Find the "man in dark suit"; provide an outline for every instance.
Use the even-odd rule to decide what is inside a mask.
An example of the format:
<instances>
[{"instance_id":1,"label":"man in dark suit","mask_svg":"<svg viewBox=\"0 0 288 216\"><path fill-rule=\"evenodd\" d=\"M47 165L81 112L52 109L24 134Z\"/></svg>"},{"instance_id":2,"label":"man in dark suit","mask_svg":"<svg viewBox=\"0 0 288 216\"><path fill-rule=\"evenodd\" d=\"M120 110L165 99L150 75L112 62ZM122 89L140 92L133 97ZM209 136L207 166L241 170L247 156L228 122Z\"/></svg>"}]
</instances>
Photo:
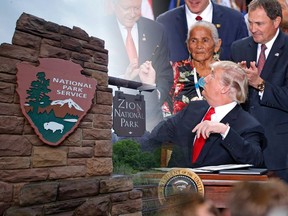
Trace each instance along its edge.
<instances>
[{"instance_id":1,"label":"man in dark suit","mask_svg":"<svg viewBox=\"0 0 288 216\"><path fill-rule=\"evenodd\" d=\"M264 130L258 121L247 112L243 110L239 103L245 102L248 89L248 82L244 71L238 64L228 61L216 62L211 65L212 70L211 74L205 77L205 85L202 93L206 100L202 101L193 101L183 110L174 116L165 121L161 122L152 132L149 140L154 143L171 142L173 147L171 158L169 162L169 167L196 167L210 165L233 164L237 163L250 164L257 166L263 166L263 161L262 148L265 144ZM216 113L211 116L211 121L206 120L202 120L209 107L213 107ZM206 140L205 144L199 151L196 140L202 136ZM200 152L197 156L196 152Z\"/></svg>"},{"instance_id":2,"label":"man in dark suit","mask_svg":"<svg viewBox=\"0 0 288 216\"><path fill-rule=\"evenodd\" d=\"M169 47L171 54L170 60L173 62L188 59L189 55L187 48L186 41L189 27L196 22L195 18L200 15L204 21L212 22L216 26L218 30L219 36L222 40L222 47L220 55L220 60L230 60L230 47L233 42L244 37L248 36L248 32L243 15L239 12L230 8L223 6L217 4L209 0L198 0L196 4L194 0L185 0L185 4L179 7L162 14L158 17L157 17L156 21L164 25L168 36Z\"/></svg>"},{"instance_id":3,"label":"man in dark suit","mask_svg":"<svg viewBox=\"0 0 288 216\"><path fill-rule=\"evenodd\" d=\"M136 81L156 87L156 88L152 93L148 92L143 92L146 103L146 121L147 129L151 130L157 123L163 119L161 107L166 98L173 83L173 72L169 60L169 51L167 41L167 37L165 36L163 27L158 23L143 17L141 17L141 6L142 0L111 0L111 16L103 17L103 25L98 27L99 34L97 36L105 40L105 46L109 53L108 75L111 76ZM129 52L125 45L127 44L128 29L130 29L135 51L136 53L133 57L129 56ZM133 92L125 90L125 93L129 93L136 94L136 91Z\"/></svg>"},{"instance_id":4,"label":"man in dark suit","mask_svg":"<svg viewBox=\"0 0 288 216\"><path fill-rule=\"evenodd\" d=\"M282 17L281 7L277 0L253 0L248 7L248 13L249 29L251 33L251 37L236 42L232 44L232 60L240 63L246 72L248 77L250 87L249 90L249 99L247 103L247 110L263 125L268 142L264 154L265 163L268 169L276 171L276 174L288 181L288 147L287 143L288 137L288 56L288 36L283 33L279 29ZM263 62L263 55L267 57ZM260 50L263 46L263 51Z\"/></svg>"}]
</instances>

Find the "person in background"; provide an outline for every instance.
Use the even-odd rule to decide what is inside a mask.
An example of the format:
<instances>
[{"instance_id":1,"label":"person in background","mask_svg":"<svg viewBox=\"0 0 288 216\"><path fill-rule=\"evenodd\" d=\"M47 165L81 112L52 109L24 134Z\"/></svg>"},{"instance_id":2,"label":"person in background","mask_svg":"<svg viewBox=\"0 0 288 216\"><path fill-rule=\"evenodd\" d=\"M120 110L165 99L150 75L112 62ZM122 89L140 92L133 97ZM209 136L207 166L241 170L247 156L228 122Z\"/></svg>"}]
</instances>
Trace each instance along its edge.
<instances>
[{"instance_id":1,"label":"person in background","mask_svg":"<svg viewBox=\"0 0 288 216\"><path fill-rule=\"evenodd\" d=\"M174 9L166 12L160 15L156 18L156 21L162 24L165 28L167 33L170 53L171 53L170 60L173 62L184 60L189 58L189 54L186 43L187 36L189 27L199 20L203 20L211 22L215 25L222 40L220 60L230 60L230 45L236 40L248 36L248 31L242 14L239 12L230 8L219 5L209 0L185 0L185 4Z\"/></svg>"},{"instance_id":2,"label":"person in background","mask_svg":"<svg viewBox=\"0 0 288 216\"><path fill-rule=\"evenodd\" d=\"M288 0L278 0L279 4L280 3L282 10L282 20L280 26L281 31L287 34L288 34Z\"/></svg>"},{"instance_id":3,"label":"person in background","mask_svg":"<svg viewBox=\"0 0 288 216\"><path fill-rule=\"evenodd\" d=\"M186 43L188 48L189 53L189 57L188 59L176 62L172 65L174 72L174 83L171 91L172 104L170 105L170 109L166 112L166 116L171 114L175 114L180 111L186 106L188 105L191 100L197 100L202 99L201 91L202 89L197 83L199 79L204 77L210 74L211 69L210 64L218 60L221 43L222 42L219 38L218 33L216 28L211 22L204 21L197 22L190 28ZM165 107L164 112L168 109Z\"/></svg>"},{"instance_id":4,"label":"person in background","mask_svg":"<svg viewBox=\"0 0 288 216\"><path fill-rule=\"evenodd\" d=\"M167 198L167 200L165 204L164 210L160 211L156 214L162 216L220 216L220 212L219 211L214 205L212 201L210 200L205 199L202 195L196 192L190 192L183 192L172 196Z\"/></svg>"},{"instance_id":5,"label":"person in background","mask_svg":"<svg viewBox=\"0 0 288 216\"><path fill-rule=\"evenodd\" d=\"M141 8L142 0L111 0L109 7L109 15L103 18L103 25L98 26L98 37L105 40L105 48L109 51L108 75L114 77L135 81L155 87L155 91L142 93L146 102L146 127L149 132L163 119L161 106L167 98L170 89L173 83L173 73L171 65L169 61L169 52L166 35L163 28L159 23L141 16ZM138 91L125 90L124 93L137 94Z\"/></svg>"},{"instance_id":6,"label":"person in background","mask_svg":"<svg viewBox=\"0 0 288 216\"><path fill-rule=\"evenodd\" d=\"M228 207L231 216L287 216L288 204L288 186L285 182L278 179L271 179L264 182L259 182L245 181L237 183L233 187L229 196L229 202Z\"/></svg>"},{"instance_id":7,"label":"person in background","mask_svg":"<svg viewBox=\"0 0 288 216\"><path fill-rule=\"evenodd\" d=\"M288 147L287 143L288 137L288 102L287 98L288 94L288 37L279 29L282 18L282 13L281 6L277 0L253 0L248 6L248 13L249 29L252 35L245 39L237 41L231 45L232 61L239 63L246 72L249 83L249 98L245 105L245 109L259 121L263 125L267 139L267 147L264 151L264 157L267 168L283 179L288 181Z\"/></svg>"},{"instance_id":8,"label":"person in background","mask_svg":"<svg viewBox=\"0 0 288 216\"><path fill-rule=\"evenodd\" d=\"M221 4L222 5L236 10L242 12L240 13L245 14L247 13L247 9L246 0L214 0L217 4Z\"/></svg>"},{"instance_id":9,"label":"person in background","mask_svg":"<svg viewBox=\"0 0 288 216\"><path fill-rule=\"evenodd\" d=\"M154 128L149 137L149 141L154 144L168 142L172 143L172 154L168 166L171 167L195 167L212 165L233 164L252 164L255 166L263 166L263 161L262 148L265 148L265 138L263 128L258 121L247 112L243 110L239 104L246 100L248 88L248 82L247 77L243 69L235 63L228 61L218 61L211 64L211 73L205 77L205 84L202 93L206 100L196 101L190 102L188 106L174 116L160 123Z\"/></svg>"}]
</instances>

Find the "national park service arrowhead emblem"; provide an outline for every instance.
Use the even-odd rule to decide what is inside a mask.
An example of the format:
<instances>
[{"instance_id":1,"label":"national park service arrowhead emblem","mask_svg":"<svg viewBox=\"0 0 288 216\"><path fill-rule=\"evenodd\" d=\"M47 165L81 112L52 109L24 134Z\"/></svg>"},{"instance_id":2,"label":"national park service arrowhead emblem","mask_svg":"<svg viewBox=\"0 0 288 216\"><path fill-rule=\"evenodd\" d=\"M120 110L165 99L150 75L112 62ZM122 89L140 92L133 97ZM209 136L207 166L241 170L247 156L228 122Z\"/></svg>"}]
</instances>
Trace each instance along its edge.
<instances>
[{"instance_id":1,"label":"national park service arrowhead emblem","mask_svg":"<svg viewBox=\"0 0 288 216\"><path fill-rule=\"evenodd\" d=\"M173 198L173 196L178 195L182 193L192 192L196 192L199 193L204 196L204 186L202 181L200 177L195 173L187 168L173 168L163 176L160 180L158 187L158 195L159 201L161 204L165 204L165 203L169 198Z\"/></svg>"},{"instance_id":2,"label":"national park service arrowhead emblem","mask_svg":"<svg viewBox=\"0 0 288 216\"><path fill-rule=\"evenodd\" d=\"M40 62L39 66L34 66L29 63L23 62L17 65L17 92L20 98L20 104L22 112L33 128L35 132L44 143L54 146L58 145L70 134L76 129L82 119L90 108L93 100L96 88L96 80L92 78L88 78L80 73L84 69L79 65L71 61L53 58L43 58L38 60Z\"/></svg>"}]
</instances>

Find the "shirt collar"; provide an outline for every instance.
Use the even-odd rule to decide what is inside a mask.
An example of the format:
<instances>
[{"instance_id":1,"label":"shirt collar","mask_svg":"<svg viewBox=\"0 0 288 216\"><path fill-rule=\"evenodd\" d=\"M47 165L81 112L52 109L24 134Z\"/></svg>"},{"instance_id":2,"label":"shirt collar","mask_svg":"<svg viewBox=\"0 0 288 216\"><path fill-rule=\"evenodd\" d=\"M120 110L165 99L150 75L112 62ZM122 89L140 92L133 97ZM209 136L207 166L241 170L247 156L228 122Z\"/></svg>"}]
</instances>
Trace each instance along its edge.
<instances>
[{"instance_id":1,"label":"shirt collar","mask_svg":"<svg viewBox=\"0 0 288 216\"><path fill-rule=\"evenodd\" d=\"M207 7L205 9L201 14L195 14L191 12L186 4L185 5L186 21L187 19L188 30L196 21L196 16L200 15L204 21L212 22L213 7L211 1L209 1L209 3Z\"/></svg>"},{"instance_id":2,"label":"shirt collar","mask_svg":"<svg viewBox=\"0 0 288 216\"><path fill-rule=\"evenodd\" d=\"M237 104L238 103L234 101L232 102L231 103L220 106L215 107L215 115L214 113L211 117L211 120L215 122L219 122L234 108Z\"/></svg>"},{"instance_id":3,"label":"shirt collar","mask_svg":"<svg viewBox=\"0 0 288 216\"><path fill-rule=\"evenodd\" d=\"M268 56L270 52L270 50L271 50L274 43L279 34L280 30L279 32L279 27L276 33L272 39L268 42L265 44L267 48L265 52L266 60ZM263 45L259 43L258 45L257 52L257 57L258 55L257 59L258 59L261 51L261 45Z\"/></svg>"}]
</instances>

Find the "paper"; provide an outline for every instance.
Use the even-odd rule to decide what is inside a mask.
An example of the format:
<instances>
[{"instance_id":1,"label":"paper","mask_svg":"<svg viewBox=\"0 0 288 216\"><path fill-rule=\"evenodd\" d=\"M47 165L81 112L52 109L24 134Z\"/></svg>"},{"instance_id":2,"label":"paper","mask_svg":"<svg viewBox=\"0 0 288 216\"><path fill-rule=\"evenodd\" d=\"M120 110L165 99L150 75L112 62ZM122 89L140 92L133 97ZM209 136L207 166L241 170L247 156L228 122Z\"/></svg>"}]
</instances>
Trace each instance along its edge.
<instances>
[{"instance_id":1,"label":"paper","mask_svg":"<svg viewBox=\"0 0 288 216\"><path fill-rule=\"evenodd\" d=\"M231 169L235 169L251 167L254 165L251 164L225 164L225 165L209 166L200 167L196 168L194 168L192 169L196 171L194 172L208 171L213 172L223 170Z\"/></svg>"}]
</instances>

